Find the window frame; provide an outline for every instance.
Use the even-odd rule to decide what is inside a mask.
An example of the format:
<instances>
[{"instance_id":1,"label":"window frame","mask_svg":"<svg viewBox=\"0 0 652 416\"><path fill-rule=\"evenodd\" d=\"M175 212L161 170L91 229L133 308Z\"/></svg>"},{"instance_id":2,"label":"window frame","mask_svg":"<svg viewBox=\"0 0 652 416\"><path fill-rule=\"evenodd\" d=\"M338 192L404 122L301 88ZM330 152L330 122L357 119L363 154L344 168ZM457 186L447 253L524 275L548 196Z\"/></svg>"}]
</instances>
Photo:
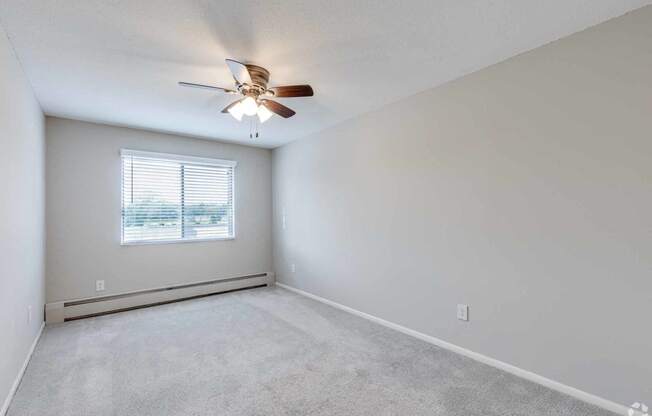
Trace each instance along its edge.
<instances>
[{"instance_id":1,"label":"window frame","mask_svg":"<svg viewBox=\"0 0 652 416\"><path fill-rule=\"evenodd\" d=\"M236 236L236 210L235 205L236 172L237 162L232 160L202 157L176 154L137 150L122 148L120 151L120 240L120 246L129 246L171 244L203 242L209 242L235 240ZM232 226L232 235L225 237L215 237L195 239L183 238L179 238L155 240L143 240L125 241L124 238L124 167L123 158L131 156L157 159L197 165L221 167L228 167L232 169L231 180L231 201L232 217L233 221ZM181 216L182 226L183 228L183 216Z\"/></svg>"}]
</instances>

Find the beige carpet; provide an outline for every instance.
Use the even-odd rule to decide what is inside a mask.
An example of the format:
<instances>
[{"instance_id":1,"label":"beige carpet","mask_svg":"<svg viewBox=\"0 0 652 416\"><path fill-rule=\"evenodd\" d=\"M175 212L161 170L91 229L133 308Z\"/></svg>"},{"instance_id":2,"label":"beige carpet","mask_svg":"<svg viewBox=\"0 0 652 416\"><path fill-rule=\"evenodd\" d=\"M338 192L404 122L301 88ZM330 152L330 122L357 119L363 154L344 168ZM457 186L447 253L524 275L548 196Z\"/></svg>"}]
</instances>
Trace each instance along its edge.
<instances>
[{"instance_id":1,"label":"beige carpet","mask_svg":"<svg viewBox=\"0 0 652 416\"><path fill-rule=\"evenodd\" d=\"M541 416L608 416L612 414L487 366L279 288L262 288L46 327L8 413L9 416L44 415L352 415Z\"/></svg>"}]
</instances>

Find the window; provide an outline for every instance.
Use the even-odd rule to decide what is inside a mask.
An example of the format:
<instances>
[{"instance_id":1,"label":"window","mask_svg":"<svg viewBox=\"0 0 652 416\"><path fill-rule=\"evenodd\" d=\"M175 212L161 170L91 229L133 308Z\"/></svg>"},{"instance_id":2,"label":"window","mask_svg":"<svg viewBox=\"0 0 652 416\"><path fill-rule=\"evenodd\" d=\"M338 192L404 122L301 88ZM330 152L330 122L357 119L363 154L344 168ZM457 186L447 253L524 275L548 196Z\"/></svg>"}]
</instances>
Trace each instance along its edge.
<instances>
[{"instance_id":1,"label":"window","mask_svg":"<svg viewBox=\"0 0 652 416\"><path fill-rule=\"evenodd\" d=\"M233 191L235 162L222 160L136 151L123 149L121 153L122 165L122 244L227 239L234 237L234 218Z\"/></svg>"}]
</instances>

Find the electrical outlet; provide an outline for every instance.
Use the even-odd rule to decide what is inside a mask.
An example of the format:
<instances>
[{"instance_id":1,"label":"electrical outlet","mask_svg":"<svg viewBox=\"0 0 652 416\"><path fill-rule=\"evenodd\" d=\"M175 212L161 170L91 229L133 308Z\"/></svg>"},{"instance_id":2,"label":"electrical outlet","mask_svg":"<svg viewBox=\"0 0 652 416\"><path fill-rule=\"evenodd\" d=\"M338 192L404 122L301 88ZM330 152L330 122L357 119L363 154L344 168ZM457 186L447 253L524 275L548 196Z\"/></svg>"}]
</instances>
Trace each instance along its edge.
<instances>
[{"instance_id":1,"label":"electrical outlet","mask_svg":"<svg viewBox=\"0 0 652 416\"><path fill-rule=\"evenodd\" d=\"M468 315L469 309L468 305L461 304L457 304L457 318L460 320L464 321L468 321L469 319Z\"/></svg>"},{"instance_id":2,"label":"electrical outlet","mask_svg":"<svg viewBox=\"0 0 652 416\"><path fill-rule=\"evenodd\" d=\"M105 281L103 280L96 280L96 291L104 291L105 289Z\"/></svg>"},{"instance_id":3,"label":"electrical outlet","mask_svg":"<svg viewBox=\"0 0 652 416\"><path fill-rule=\"evenodd\" d=\"M294 273L296 272L296 265L293 263L290 268L291 268L291 272Z\"/></svg>"}]
</instances>

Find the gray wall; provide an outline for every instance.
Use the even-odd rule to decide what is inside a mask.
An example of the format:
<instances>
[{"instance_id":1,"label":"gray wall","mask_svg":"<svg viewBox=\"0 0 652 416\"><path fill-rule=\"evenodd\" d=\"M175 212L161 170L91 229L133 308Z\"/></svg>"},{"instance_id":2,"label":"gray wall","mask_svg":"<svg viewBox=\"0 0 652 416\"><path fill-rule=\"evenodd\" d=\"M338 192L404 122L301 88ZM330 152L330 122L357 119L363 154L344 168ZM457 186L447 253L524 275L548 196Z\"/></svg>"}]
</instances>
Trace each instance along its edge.
<instances>
[{"instance_id":1,"label":"gray wall","mask_svg":"<svg viewBox=\"0 0 652 416\"><path fill-rule=\"evenodd\" d=\"M273 151L275 267L279 281L626 405L636 400L652 400L652 308L652 8L648 7L400 102ZM467 324L455 319L456 303L469 303L471 320Z\"/></svg>"},{"instance_id":2,"label":"gray wall","mask_svg":"<svg viewBox=\"0 0 652 416\"><path fill-rule=\"evenodd\" d=\"M24 75L2 28L0 27L0 212L0 407L2 406L37 334L43 320L45 239L44 210L45 195L44 186L44 117L27 79ZM28 309L31 305L32 311L31 323L28 317Z\"/></svg>"},{"instance_id":3,"label":"gray wall","mask_svg":"<svg viewBox=\"0 0 652 416\"><path fill-rule=\"evenodd\" d=\"M47 151L47 302L97 295L94 280L105 279L107 294L272 270L271 247L271 154L269 150L123 128L48 117L46 123ZM128 246L120 246L120 199L121 165L119 152L123 148L237 160L235 183L236 233L236 240Z\"/></svg>"}]
</instances>

